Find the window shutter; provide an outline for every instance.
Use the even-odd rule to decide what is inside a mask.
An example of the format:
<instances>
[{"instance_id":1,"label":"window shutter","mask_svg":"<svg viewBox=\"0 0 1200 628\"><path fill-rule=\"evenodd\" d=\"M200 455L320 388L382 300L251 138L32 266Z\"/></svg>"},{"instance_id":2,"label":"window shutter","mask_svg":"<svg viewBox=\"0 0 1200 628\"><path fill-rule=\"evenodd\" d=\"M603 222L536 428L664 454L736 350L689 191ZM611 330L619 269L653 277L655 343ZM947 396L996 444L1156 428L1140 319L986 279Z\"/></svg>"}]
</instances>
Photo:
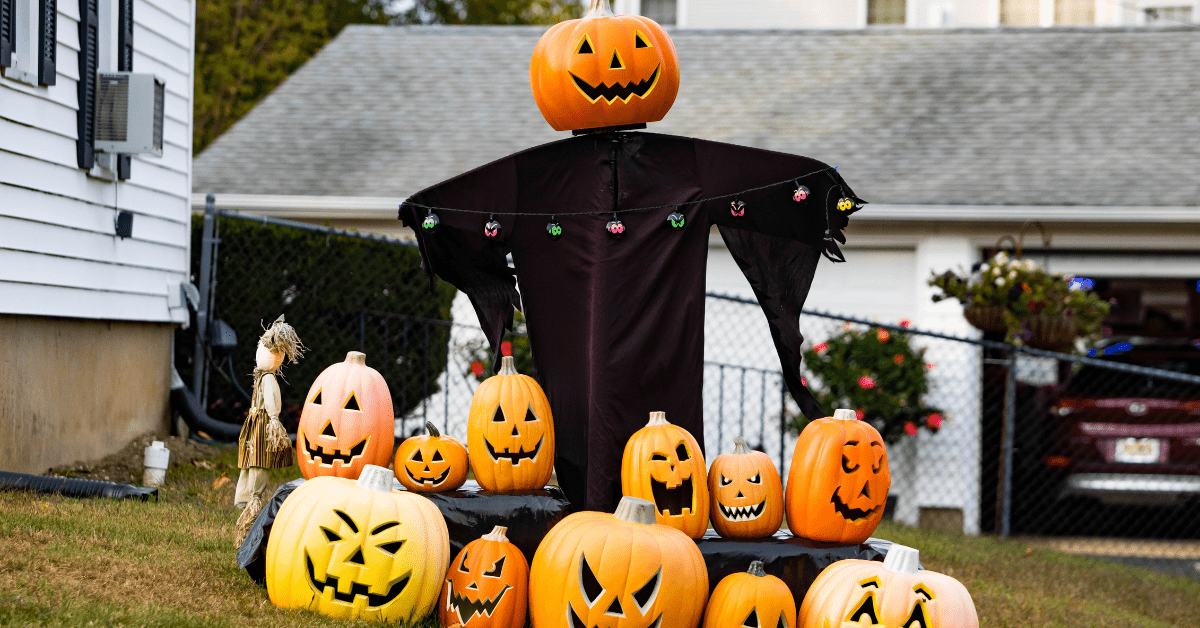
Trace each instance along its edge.
<instances>
[{"instance_id":1,"label":"window shutter","mask_svg":"<svg viewBox=\"0 0 1200 628\"><path fill-rule=\"evenodd\" d=\"M98 0L80 0L79 42L80 40L79 64L77 129L78 127L77 158L79 167L90 170L94 164L94 114L97 82L98 36L99 21L98 14Z\"/></svg>"},{"instance_id":2,"label":"window shutter","mask_svg":"<svg viewBox=\"0 0 1200 628\"><path fill-rule=\"evenodd\" d=\"M119 0L118 60L118 71L133 71L133 31L134 27L133 10L133 0ZM131 156L126 154L117 154L117 175L119 180L126 180L130 178L131 166Z\"/></svg>"},{"instance_id":3,"label":"window shutter","mask_svg":"<svg viewBox=\"0 0 1200 628\"><path fill-rule=\"evenodd\" d=\"M56 35L57 15L57 0L38 0L40 15L40 28L38 53L39 57L38 68L38 81L40 85L52 86L56 84L56 61L57 39Z\"/></svg>"},{"instance_id":4,"label":"window shutter","mask_svg":"<svg viewBox=\"0 0 1200 628\"><path fill-rule=\"evenodd\" d=\"M0 67L10 67L12 63L12 54L15 50L15 15L15 0L0 0Z\"/></svg>"}]
</instances>

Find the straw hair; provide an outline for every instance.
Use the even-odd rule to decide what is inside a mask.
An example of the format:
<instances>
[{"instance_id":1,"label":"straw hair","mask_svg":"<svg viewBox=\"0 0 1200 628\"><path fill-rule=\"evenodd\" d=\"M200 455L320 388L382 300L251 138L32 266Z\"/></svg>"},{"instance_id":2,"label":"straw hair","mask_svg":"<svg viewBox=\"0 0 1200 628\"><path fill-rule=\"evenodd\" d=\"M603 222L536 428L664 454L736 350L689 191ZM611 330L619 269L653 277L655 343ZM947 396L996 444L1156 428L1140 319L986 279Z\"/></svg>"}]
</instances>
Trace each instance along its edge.
<instances>
[{"instance_id":1,"label":"straw hair","mask_svg":"<svg viewBox=\"0 0 1200 628\"><path fill-rule=\"evenodd\" d=\"M261 344L274 353L282 353L293 363L299 360L307 348L303 345L294 328L284 321L284 315L281 316L267 329L260 339Z\"/></svg>"},{"instance_id":2,"label":"straw hair","mask_svg":"<svg viewBox=\"0 0 1200 628\"><path fill-rule=\"evenodd\" d=\"M252 493L249 500L238 519L235 525L235 547L240 548L248 534L263 506L261 499L258 493Z\"/></svg>"}]
</instances>

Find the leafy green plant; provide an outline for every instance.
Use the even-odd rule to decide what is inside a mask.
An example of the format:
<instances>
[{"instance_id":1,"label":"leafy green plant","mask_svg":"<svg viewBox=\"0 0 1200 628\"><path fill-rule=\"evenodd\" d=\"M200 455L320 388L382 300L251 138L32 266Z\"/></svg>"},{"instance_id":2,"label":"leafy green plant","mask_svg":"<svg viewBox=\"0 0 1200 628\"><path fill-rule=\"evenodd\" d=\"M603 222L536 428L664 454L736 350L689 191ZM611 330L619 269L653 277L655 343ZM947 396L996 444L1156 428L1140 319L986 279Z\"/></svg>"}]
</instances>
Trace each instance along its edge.
<instances>
[{"instance_id":1,"label":"leafy green plant","mask_svg":"<svg viewBox=\"0 0 1200 628\"><path fill-rule=\"evenodd\" d=\"M860 419L870 421L890 444L905 435L915 436L920 427L936 433L944 421L940 410L922 402L929 389L927 375L931 366L924 361L925 349L911 347L911 336L907 332L877 328L859 328L848 324L842 334L804 350L803 358L811 375L806 381L817 400L827 409L840 408L856 409ZM800 416L792 418L789 428L798 433L809 422ZM906 328L909 321L903 320L900 327Z\"/></svg>"}]
</instances>

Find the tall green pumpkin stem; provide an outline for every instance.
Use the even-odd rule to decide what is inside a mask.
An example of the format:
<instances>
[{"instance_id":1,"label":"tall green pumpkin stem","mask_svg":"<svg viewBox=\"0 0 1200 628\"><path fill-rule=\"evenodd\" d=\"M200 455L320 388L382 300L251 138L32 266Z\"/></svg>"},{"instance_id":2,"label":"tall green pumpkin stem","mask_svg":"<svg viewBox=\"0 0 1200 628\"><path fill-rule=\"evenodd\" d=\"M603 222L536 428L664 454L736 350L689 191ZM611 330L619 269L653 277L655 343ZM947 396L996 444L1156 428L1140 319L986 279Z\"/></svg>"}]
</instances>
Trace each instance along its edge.
<instances>
[{"instance_id":1,"label":"tall green pumpkin stem","mask_svg":"<svg viewBox=\"0 0 1200 628\"><path fill-rule=\"evenodd\" d=\"M440 438L441 436L440 431L430 422L428 420L425 424L427 431L428 435L433 438Z\"/></svg>"}]
</instances>

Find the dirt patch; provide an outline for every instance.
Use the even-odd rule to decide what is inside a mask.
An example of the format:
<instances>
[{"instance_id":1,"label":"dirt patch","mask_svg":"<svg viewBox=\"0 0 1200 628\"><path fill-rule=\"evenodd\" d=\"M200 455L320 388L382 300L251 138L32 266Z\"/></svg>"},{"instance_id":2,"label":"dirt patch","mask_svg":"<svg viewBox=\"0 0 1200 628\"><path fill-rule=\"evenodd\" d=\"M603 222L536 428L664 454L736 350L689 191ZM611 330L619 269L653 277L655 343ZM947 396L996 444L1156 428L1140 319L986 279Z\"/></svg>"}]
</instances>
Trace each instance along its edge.
<instances>
[{"instance_id":1,"label":"dirt patch","mask_svg":"<svg viewBox=\"0 0 1200 628\"><path fill-rule=\"evenodd\" d=\"M210 458L219 453L221 449L176 436L168 436L152 433L146 433L136 438L120 451L97 461L81 462L51 468L47 474L53 476L99 480L122 483L141 484L143 472L144 450L155 440L163 441L166 448L170 450L170 463L173 468L183 465L204 464L203 459Z\"/></svg>"}]
</instances>

